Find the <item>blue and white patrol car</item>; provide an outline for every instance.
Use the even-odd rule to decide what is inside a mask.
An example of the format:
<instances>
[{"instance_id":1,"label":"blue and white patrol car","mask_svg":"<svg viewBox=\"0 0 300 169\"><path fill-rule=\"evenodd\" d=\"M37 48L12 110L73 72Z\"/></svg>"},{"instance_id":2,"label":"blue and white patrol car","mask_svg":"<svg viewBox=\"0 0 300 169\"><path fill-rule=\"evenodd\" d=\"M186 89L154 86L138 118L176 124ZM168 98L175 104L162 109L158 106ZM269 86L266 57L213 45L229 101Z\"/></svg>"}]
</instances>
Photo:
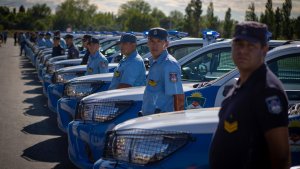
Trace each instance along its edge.
<instances>
[{"instance_id":1,"label":"blue and white patrol car","mask_svg":"<svg viewBox=\"0 0 300 169\"><path fill-rule=\"evenodd\" d=\"M104 134L111 128L123 120L133 118L141 110L144 88L140 87L130 89L130 94L128 94L129 89L125 90L115 90L97 93L89 96L82 99L78 108L77 119L68 124L69 150L69 157L74 164L82 168L90 168L93 161L101 155L104 143L103 140ZM233 84L238 76L238 72L233 65L231 58L231 41L225 41L206 46L198 50L183 58L179 62L181 63L184 80L190 82L184 85L185 99L185 109L219 106L225 94L224 91L225 86L229 86ZM287 45L278 48L268 53L267 61L279 61L280 58L287 58L287 56L296 54L299 60L300 46L294 45ZM293 66L292 70L287 70L290 74L283 73L283 79L295 78L299 77L299 71L295 71L296 66ZM285 85L286 90L299 90L299 85L293 81ZM192 88L194 81L209 82L205 84L202 83L200 88ZM218 64L212 67L215 61L215 57L218 57ZM296 61L291 63L300 63ZM278 70L287 69L287 67Z\"/></svg>"},{"instance_id":2,"label":"blue and white patrol car","mask_svg":"<svg viewBox=\"0 0 300 169\"><path fill-rule=\"evenodd\" d=\"M69 122L72 121L75 116L75 110L78 103L82 98L93 93L99 92L107 90L109 86L113 76L112 72L105 74L100 74L88 76L85 76L73 79L66 83L64 87L64 97L59 100L57 105L58 119L58 124L59 128L66 132L66 129ZM169 45L168 50L177 60L188 54L202 47L203 41L199 38L186 38L179 40L171 41ZM148 49L147 44L136 47L139 53L143 58L150 57L150 53L145 54Z\"/></svg>"},{"instance_id":3,"label":"blue and white patrol car","mask_svg":"<svg viewBox=\"0 0 300 169\"><path fill-rule=\"evenodd\" d=\"M176 112L158 114L132 119L119 124L112 130L107 132L105 142L102 158L95 162L93 169L99 169L103 168L110 169L121 169L125 168L136 169L165 168L169 169L186 168L199 168L208 169L209 149L212 137L218 125L218 114L219 108L204 108L200 109L194 109ZM289 137L291 145L292 166L300 165L300 152L299 148L300 144L300 138L298 138L300 133L300 109L297 114L289 115L289 129L294 135Z\"/></svg>"}]
</instances>

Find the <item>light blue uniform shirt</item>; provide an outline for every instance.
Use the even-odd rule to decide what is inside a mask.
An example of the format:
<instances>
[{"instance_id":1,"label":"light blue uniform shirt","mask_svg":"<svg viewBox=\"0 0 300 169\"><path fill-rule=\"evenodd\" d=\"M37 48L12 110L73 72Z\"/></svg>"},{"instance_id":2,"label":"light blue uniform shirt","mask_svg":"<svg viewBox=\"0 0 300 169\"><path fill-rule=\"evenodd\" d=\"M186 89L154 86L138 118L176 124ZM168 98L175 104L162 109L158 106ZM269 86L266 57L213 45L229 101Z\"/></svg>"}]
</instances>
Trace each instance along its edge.
<instances>
[{"instance_id":1,"label":"light blue uniform shirt","mask_svg":"<svg viewBox=\"0 0 300 169\"><path fill-rule=\"evenodd\" d=\"M44 38L38 38L37 43L37 44L39 47L46 46L46 42Z\"/></svg>"},{"instance_id":2,"label":"light blue uniform shirt","mask_svg":"<svg viewBox=\"0 0 300 169\"><path fill-rule=\"evenodd\" d=\"M60 43L61 47L65 49L66 51L67 47L65 40L62 38L60 38Z\"/></svg>"},{"instance_id":3,"label":"light blue uniform shirt","mask_svg":"<svg viewBox=\"0 0 300 169\"><path fill-rule=\"evenodd\" d=\"M120 61L118 66L114 71L114 75L112 81L108 90L115 89L118 87L120 83L127 84L133 86L144 86L146 83L146 71L143 59L142 58L138 53L139 52L135 51L128 56Z\"/></svg>"},{"instance_id":4,"label":"light blue uniform shirt","mask_svg":"<svg viewBox=\"0 0 300 169\"><path fill-rule=\"evenodd\" d=\"M53 47L53 43L52 39L45 39L45 44L46 48L52 48Z\"/></svg>"},{"instance_id":5,"label":"light blue uniform shirt","mask_svg":"<svg viewBox=\"0 0 300 169\"><path fill-rule=\"evenodd\" d=\"M86 75L89 75L103 73L107 73L108 71L108 61L98 50L94 55L90 54L87 65L87 70Z\"/></svg>"},{"instance_id":6,"label":"light blue uniform shirt","mask_svg":"<svg viewBox=\"0 0 300 169\"><path fill-rule=\"evenodd\" d=\"M143 115L147 115L155 113L157 109L161 112L167 112L174 111L174 99L173 95L179 94L183 94L183 90L181 78L181 70L180 66L175 58L169 54L167 50L164 50L157 60L151 60L149 74L148 72L147 82L143 97L143 102L142 111Z\"/></svg>"}]
</instances>

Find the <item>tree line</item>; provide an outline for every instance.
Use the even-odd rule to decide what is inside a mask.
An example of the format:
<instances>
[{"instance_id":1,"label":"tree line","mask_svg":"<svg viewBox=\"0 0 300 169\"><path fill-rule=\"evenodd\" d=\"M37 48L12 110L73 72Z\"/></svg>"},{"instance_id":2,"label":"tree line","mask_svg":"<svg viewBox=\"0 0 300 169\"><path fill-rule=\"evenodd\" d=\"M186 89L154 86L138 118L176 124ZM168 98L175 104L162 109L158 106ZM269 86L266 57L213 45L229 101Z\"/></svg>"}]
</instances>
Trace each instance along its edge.
<instances>
[{"instance_id":1,"label":"tree line","mask_svg":"<svg viewBox=\"0 0 300 169\"><path fill-rule=\"evenodd\" d=\"M21 30L31 30L35 31L46 30L64 30L71 26L73 31L79 30L98 31L111 31L115 30L124 31L145 31L152 27L158 26L169 29L188 32L190 36L201 37L201 31L207 29L218 30L223 38L229 38L232 36L234 25L239 22L231 18L231 8L228 8L223 19L219 19L214 13L214 9L213 2L210 2L206 10L206 15L203 15L202 0L191 0L187 5L184 13L177 10L172 11L167 15L156 7L152 8L151 5L143 0L132 0L120 5L117 14L109 12L97 12L97 8L94 4L90 4L89 0L65 0L56 8L55 13L51 13L51 8L44 4L37 4L26 10L22 4L17 11L16 7L12 10L5 6L0 6L0 30L8 29ZM281 7L273 8L272 0L267 0L265 7L265 11L259 16L256 15L254 3L250 3L245 13L245 21L258 21L267 24L273 35L272 39L300 39L300 15L296 18L291 18L292 0L285 0Z\"/></svg>"}]
</instances>

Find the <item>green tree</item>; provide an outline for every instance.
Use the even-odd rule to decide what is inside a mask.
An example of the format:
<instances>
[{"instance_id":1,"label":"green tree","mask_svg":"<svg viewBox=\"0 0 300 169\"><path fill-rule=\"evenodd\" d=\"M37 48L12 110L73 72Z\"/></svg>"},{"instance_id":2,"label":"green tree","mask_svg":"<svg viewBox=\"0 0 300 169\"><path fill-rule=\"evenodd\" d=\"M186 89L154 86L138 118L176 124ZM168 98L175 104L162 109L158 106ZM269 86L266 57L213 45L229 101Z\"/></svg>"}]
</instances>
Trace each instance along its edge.
<instances>
[{"instance_id":1,"label":"green tree","mask_svg":"<svg viewBox=\"0 0 300 169\"><path fill-rule=\"evenodd\" d=\"M298 16L296 20L295 18L294 31L295 29L295 37L296 39L300 39L300 28L299 30L300 26L300 16Z\"/></svg>"},{"instance_id":2,"label":"green tree","mask_svg":"<svg viewBox=\"0 0 300 169\"><path fill-rule=\"evenodd\" d=\"M274 39L278 39L281 35L282 19L283 21L281 11L279 7L277 7L275 13L274 29L274 31L272 33L272 38Z\"/></svg>"},{"instance_id":3,"label":"green tree","mask_svg":"<svg viewBox=\"0 0 300 169\"><path fill-rule=\"evenodd\" d=\"M171 11L169 15L171 27L171 29L173 29L181 31L183 30L184 18L183 12L182 14L180 11L176 10L172 11Z\"/></svg>"},{"instance_id":4,"label":"green tree","mask_svg":"<svg viewBox=\"0 0 300 169\"><path fill-rule=\"evenodd\" d=\"M282 6L283 21L283 25L284 25L282 30L282 32L283 30L282 35L285 35L285 38L290 39L292 39L293 38L292 27L291 23L290 18L292 7L292 1L290 0L285 0L285 1Z\"/></svg>"},{"instance_id":5,"label":"green tree","mask_svg":"<svg viewBox=\"0 0 300 169\"><path fill-rule=\"evenodd\" d=\"M121 5L118 10L118 17L117 21L121 30L126 30L129 28L127 27L129 22L128 20L133 18L131 15L135 16L140 15L141 15L139 19L144 17L141 17L148 14L150 17L151 8L150 4L142 0L132 0L134 1L129 1ZM142 22L138 24L146 24ZM149 16L145 17L144 18L149 18L147 17Z\"/></svg>"},{"instance_id":6,"label":"green tree","mask_svg":"<svg viewBox=\"0 0 300 169\"><path fill-rule=\"evenodd\" d=\"M113 13L107 12L109 13L99 13L93 16L93 21L91 26L97 30L105 31L108 30L108 31L117 30L118 28L116 24L116 17Z\"/></svg>"},{"instance_id":7,"label":"green tree","mask_svg":"<svg viewBox=\"0 0 300 169\"><path fill-rule=\"evenodd\" d=\"M19 8L19 13L25 13L25 8L22 4Z\"/></svg>"},{"instance_id":8,"label":"green tree","mask_svg":"<svg viewBox=\"0 0 300 169\"><path fill-rule=\"evenodd\" d=\"M231 18L231 8L228 8L228 9L225 14L225 16L223 28L223 37L225 38L229 38L233 35L230 34L232 34L233 20Z\"/></svg>"},{"instance_id":9,"label":"green tree","mask_svg":"<svg viewBox=\"0 0 300 169\"><path fill-rule=\"evenodd\" d=\"M274 24L275 20L275 17L273 9L272 0L267 0L267 2L265 6L266 7L265 12L263 18L264 16L263 23L264 23L269 26L268 27L268 28L270 32L273 32L275 23Z\"/></svg>"},{"instance_id":10,"label":"green tree","mask_svg":"<svg viewBox=\"0 0 300 169\"><path fill-rule=\"evenodd\" d=\"M145 14L143 15L137 12L133 12L126 21L125 24L125 31L143 31L147 30L152 27L156 27L159 26L158 22L150 15Z\"/></svg>"},{"instance_id":11,"label":"green tree","mask_svg":"<svg viewBox=\"0 0 300 169\"><path fill-rule=\"evenodd\" d=\"M66 1L60 4L53 19L53 23L54 29L59 29L64 30L70 25L72 26L73 30L77 30L79 29L83 30L89 28L91 23L93 22L93 17L96 13L96 11L97 7L95 5L91 5L88 0L66 0Z\"/></svg>"},{"instance_id":12,"label":"green tree","mask_svg":"<svg viewBox=\"0 0 300 169\"><path fill-rule=\"evenodd\" d=\"M151 13L151 16L156 20L158 21L160 26L166 28L170 28L171 24L170 26L170 18L166 17L166 15L162 12L164 11L162 11L155 7L155 9L154 7Z\"/></svg>"},{"instance_id":13,"label":"green tree","mask_svg":"<svg viewBox=\"0 0 300 169\"><path fill-rule=\"evenodd\" d=\"M218 29L219 21L218 22L218 17L214 16L214 9L213 4L214 3L210 2L207 9L206 20L206 28L216 30Z\"/></svg>"},{"instance_id":14,"label":"green tree","mask_svg":"<svg viewBox=\"0 0 300 169\"><path fill-rule=\"evenodd\" d=\"M248 6L248 8L245 13L245 21L258 21L258 18L256 14L255 13L255 6L253 2Z\"/></svg>"},{"instance_id":15,"label":"green tree","mask_svg":"<svg viewBox=\"0 0 300 169\"><path fill-rule=\"evenodd\" d=\"M197 37L199 36L200 26L201 17L202 11L202 1L200 0L191 0L189 4L187 6L185 10L186 14L185 16L184 31L186 31L191 35Z\"/></svg>"}]
</instances>

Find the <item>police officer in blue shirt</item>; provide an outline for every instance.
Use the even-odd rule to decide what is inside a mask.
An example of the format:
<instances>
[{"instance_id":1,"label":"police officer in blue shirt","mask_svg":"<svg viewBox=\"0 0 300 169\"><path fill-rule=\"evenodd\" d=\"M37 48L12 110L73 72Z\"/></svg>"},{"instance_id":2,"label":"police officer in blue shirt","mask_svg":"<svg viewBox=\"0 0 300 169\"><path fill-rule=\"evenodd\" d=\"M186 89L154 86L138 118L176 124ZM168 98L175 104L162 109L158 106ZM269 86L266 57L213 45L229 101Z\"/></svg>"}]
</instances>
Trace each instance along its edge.
<instances>
[{"instance_id":1,"label":"police officer in blue shirt","mask_svg":"<svg viewBox=\"0 0 300 169\"><path fill-rule=\"evenodd\" d=\"M37 44L39 47L46 46L46 43L44 37L44 33L40 32L42 33L39 33L39 36L37 40Z\"/></svg>"},{"instance_id":2,"label":"police officer in blue shirt","mask_svg":"<svg viewBox=\"0 0 300 169\"><path fill-rule=\"evenodd\" d=\"M46 48L52 48L53 46L53 42L51 38L51 33L49 32L47 32L45 36L45 44Z\"/></svg>"},{"instance_id":3,"label":"police officer in blue shirt","mask_svg":"<svg viewBox=\"0 0 300 169\"><path fill-rule=\"evenodd\" d=\"M75 59L79 58L79 51L75 46L73 42L73 35L69 34L68 33L65 37L68 48L68 52L67 59Z\"/></svg>"},{"instance_id":4,"label":"police officer in blue shirt","mask_svg":"<svg viewBox=\"0 0 300 169\"><path fill-rule=\"evenodd\" d=\"M86 75L89 75L103 73L107 73L108 71L108 61L99 51L100 46L99 41L97 38L91 37L89 43L89 47L90 54L87 65L87 70Z\"/></svg>"},{"instance_id":5,"label":"police officer in blue shirt","mask_svg":"<svg viewBox=\"0 0 300 169\"><path fill-rule=\"evenodd\" d=\"M240 73L239 79L223 101L219 114L219 123L210 148L210 169L267 169L288 169L290 164L290 153L288 139L288 102L286 94L280 81L265 64L264 59L268 50L268 30L266 25L256 22L251 21L236 24L232 45L232 58Z\"/></svg>"},{"instance_id":6,"label":"police officer in blue shirt","mask_svg":"<svg viewBox=\"0 0 300 169\"><path fill-rule=\"evenodd\" d=\"M162 28L152 28L148 34L148 46L152 56L150 60L150 66L149 73L147 78L147 82L143 98L142 115L146 115L155 113L175 111L184 110L184 97L182 84L181 79L181 70L180 66L175 58L168 53L167 48L169 43L167 39L168 35L167 31Z\"/></svg>"},{"instance_id":7,"label":"police officer in blue shirt","mask_svg":"<svg viewBox=\"0 0 300 169\"><path fill-rule=\"evenodd\" d=\"M122 35L120 41L119 41L121 52L125 57L119 63L118 67L115 69L113 78L111 83L109 89L125 88L135 86L144 86L146 83L146 71L144 63L142 58L138 53L136 49L136 43L137 39L135 35L129 33L125 33L127 34Z\"/></svg>"}]
</instances>

